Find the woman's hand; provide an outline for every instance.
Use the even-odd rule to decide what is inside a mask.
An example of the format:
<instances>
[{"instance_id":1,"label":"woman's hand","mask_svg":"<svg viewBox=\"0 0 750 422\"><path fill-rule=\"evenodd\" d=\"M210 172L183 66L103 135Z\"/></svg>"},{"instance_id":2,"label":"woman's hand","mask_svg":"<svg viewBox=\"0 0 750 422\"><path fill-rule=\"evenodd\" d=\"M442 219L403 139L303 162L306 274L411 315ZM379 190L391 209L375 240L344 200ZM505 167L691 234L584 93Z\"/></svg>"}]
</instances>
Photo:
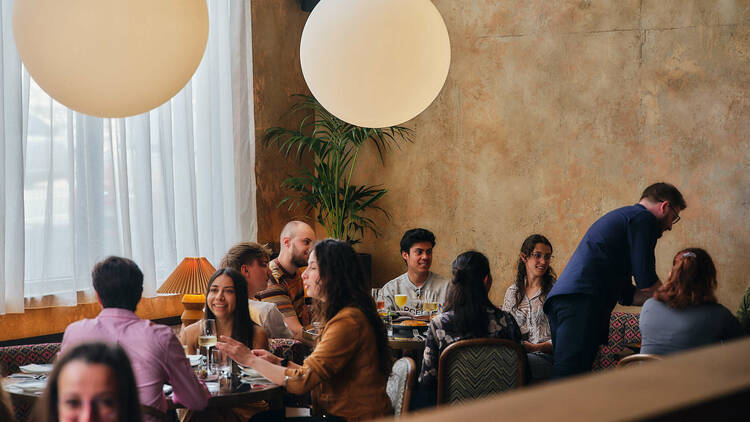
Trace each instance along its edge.
<instances>
[{"instance_id":1,"label":"woman's hand","mask_svg":"<svg viewBox=\"0 0 750 422\"><path fill-rule=\"evenodd\" d=\"M252 367L257 358L249 348L243 344L227 336L222 335L219 342L216 344L216 348L227 354L236 362L244 366L248 366Z\"/></svg>"},{"instance_id":2,"label":"woman's hand","mask_svg":"<svg viewBox=\"0 0 750 422\"><path fill-rule=\"evenodd\" d=\"M527 341L523 341L523 346L526 352L530 353L537 352L552 353L553 349L551 341L547 341L542 343L535 344Z\"/></svg>"},{"instance_id":3,"label":"woman's hand","mask_svg":"<svg viewBox=\"0 0 750 422\"><path fill-rule=\"evenodd\" d=\"M531 353L535 352L539 349L538 345L524 340L522 343L523 346L526 351L526 352Z\"/></svg>"},{"instance_id":4,"label":"woman's hand","mask_svg":"<svg viewBox=\"0 0 750 422\"><path fill-rule=\"evenodd\" d=\"M267 361L273 364L277 365L281 365L282 358L279 357L264 349L253 349L252 351L253 355L259 358Z\"/></svg>"}]
</instances>

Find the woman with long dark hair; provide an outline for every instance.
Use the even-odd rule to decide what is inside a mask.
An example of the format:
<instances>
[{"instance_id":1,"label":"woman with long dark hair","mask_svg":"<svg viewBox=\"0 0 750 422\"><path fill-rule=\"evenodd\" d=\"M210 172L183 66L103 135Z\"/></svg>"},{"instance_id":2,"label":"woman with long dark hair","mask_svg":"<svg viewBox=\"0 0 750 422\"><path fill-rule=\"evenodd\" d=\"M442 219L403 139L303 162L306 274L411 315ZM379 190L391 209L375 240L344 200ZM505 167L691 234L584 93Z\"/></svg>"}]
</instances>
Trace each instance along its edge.
<instances>
[{"instance_id":1,"label":"woman with long dark hair","mask_svg":"<svg viewBox=\"0 0 750 422\"><path fill-rule=\"evenodd\" d=\"M276 384L284 385L286 390L294 394L302 394L312 390L312 402L316 420L324 416L326 420L342 420L353 421L376 418L392 413L391 403L386 393L386 386L392 363L385 327L377 312L375 304L366 288L363 275L353 248L346 242L330 239L316 243L309 257L308 266L302 276L308 295L318 301L316 319L323 324L314 349L302 366L290 362L286 362L264 350L251 350L241 343L224 336L216 347L225 351L238 363L251 367Z\"/></svg>"},{"instance_id":2,"label":"woman with long dark hair","mask_svg":"<svg viewBox=\"0 0 750 422\"><path fill-rule=\"evenodd\" d=\"M640 328L642 339L641 353L652 354L668 354L708 344L725 341L742 335L738 321L727 308L718 303L714 293L717 286L716 268L710 256L705 250L698 248L686 248L677 253L673 260L673 266L665 284L658 289L651 298L644 303L640 316Z\"/></svg>"},{"instance_id":3,"label":"woman with long dark hair","mask_svg":"<svg viewBox=\"0 0 750 422\"><path fill-rule=\"evenodd\" d=\"M267 348L268 340L264 330L250 319L248 305L248 293L247 280L237 271L230 268L219 268L211 277L207 285L204 319L215 319L218 336L228 336L250 347L257 348ZM200 320L185 328L181 334L181 339L189 354L195 354L199 348L198 341L200 333Z\"/></svg>"},{"instance_id":4,"label":"woman with long dark hair","mask_svg":"<svg viewBox=\"0 0 750 422\"><path fill-rule=\"evenodd\" d=\"M103 343L83 343L66 351L57 361L47 383L47 387L35 410L34 421L49 422L85 420L100 420L116 422L138 422L142 421L138 392L130 362L126 354L120 347Z\"/></svg>"},{"instance_id":5,"label":"woman with long dark hair","mask_svg":"<svg viewBox=\"0 0 750 422\"><path fill-rule=\"evenodd\" d=\"M250 319L248 304L248 287L246 279L241 273L231 268L220 268L211 277L207 286L204 319L212 319L216 321L217 336L224 336L229 337L248 347L263 349L268 348L268 339L264 329ZM258 402L239 407L222 409L211 409L204 411L188 411L182 418L183 422L195 420L246 420L259 412L267 410L268 406L265 402ZM194 355L199 348L198 341L200 334L200 320L184 328L181 334L181 340L187 347L187 352Z\"/></svg>"},{"instance_id":6,"label":"woman with long dark hair","mask_svg":"<svg viewBox=\"0 0 750 422\"><path fill-rule=\"evenodd\" d=\"M514 283L510 285L506 292L502 309L512 315L520 327L523 338L523 346L526 351L532 382L552 377L553 350L549 323L543 308L544 302L556 279L556 274L550 265L552 258L552 245L544 235L534 234L527 237L522 244L517 265L517 270Z\"/></svg>"},{"instance_id":7,"label":"woman with long dark hair","mask_svg":"<svg viewBox=\"0 0 750 422\"><path fill-rule=\"evenodd\" d=\"M436 384L439 356L446 347L456 341L473 338L503 338L519 342L521 341L521 332L513 317L495 306L487 296L493 282L488 260L481 252L469 251L461 254L453 261L451 285L448 290L444 313L432 319L426 334L426 342L419 379L420 398L424 405L432 404L436 398Z\"/></svg>"}]
</instances>

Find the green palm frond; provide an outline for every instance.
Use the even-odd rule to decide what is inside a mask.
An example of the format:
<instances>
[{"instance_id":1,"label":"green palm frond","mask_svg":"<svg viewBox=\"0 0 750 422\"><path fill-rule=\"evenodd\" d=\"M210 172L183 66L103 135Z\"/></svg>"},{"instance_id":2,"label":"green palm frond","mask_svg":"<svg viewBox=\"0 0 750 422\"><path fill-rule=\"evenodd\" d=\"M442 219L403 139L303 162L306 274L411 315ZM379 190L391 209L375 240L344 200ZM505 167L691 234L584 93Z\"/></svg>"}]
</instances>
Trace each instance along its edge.
<instances>
[{"instance_id":1,"label":"green palm frond","mask_svg":"<svg viewBox=\"0 0 750 422\"><path fill-rule=\"evenodd\" d=\"M385 164L385 154L395 147L400 148L399 141L412 142L413 130L400 126L382 128L363 128L344 122L330 113L311 96L296 94L300 100L289 110L290 114L305 113L297 129L273 127L264 132L263 142L267 147L275 146L286 157L295 157L300 163L305 156L312 156L312 167L300 169L297 175L287 177L280 185L293 193L279 202L279 206L286 205L291 211L303 205L306 211L316 210L318 222L328 230L329 236L346 240L353 244L358 243L367 231L379 236L377 225L373 219L362 214L369 210L375 210L383 213L386 218L390 218L390 214L376 204L387 192L385 188L372 185L351 185L351 178L362 146L369 142L374 145L380 163Z\"/></svg>"}]
</instances>

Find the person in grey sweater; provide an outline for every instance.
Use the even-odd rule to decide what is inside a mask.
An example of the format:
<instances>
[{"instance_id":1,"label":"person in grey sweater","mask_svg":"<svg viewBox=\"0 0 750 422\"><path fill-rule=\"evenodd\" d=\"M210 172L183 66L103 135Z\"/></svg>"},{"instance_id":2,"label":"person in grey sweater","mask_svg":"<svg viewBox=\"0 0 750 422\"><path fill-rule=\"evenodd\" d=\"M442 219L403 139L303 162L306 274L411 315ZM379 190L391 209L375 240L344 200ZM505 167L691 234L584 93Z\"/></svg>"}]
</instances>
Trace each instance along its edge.
<instances>
[{"instance_id":1,"label":"person in grey sweater","mask_svg":"<svg viewBox=\"0 0 750 422\"><path fill-rule=\"evenodd\" d=\"M717 286L716 269L709 254L701 248L687 248L677 253L673 261L673 267L665 284L655 292L653 298L646 300L640 315L640 328L642 339L641 353L664 355L709 344L721 342L740 336L741 332L739 322L729 310L717 302L714 292Z\"/></svg>"}]
</instances>

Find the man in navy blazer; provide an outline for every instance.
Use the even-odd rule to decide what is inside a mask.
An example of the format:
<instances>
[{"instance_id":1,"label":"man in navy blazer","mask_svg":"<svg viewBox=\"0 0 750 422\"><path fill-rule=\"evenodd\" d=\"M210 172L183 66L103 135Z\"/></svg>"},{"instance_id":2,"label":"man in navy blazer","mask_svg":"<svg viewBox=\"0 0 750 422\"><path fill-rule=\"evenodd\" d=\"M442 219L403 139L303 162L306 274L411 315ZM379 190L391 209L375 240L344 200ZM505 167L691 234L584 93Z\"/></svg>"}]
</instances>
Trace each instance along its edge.
<instances>
[{"instance_id":1,"label":"man in navy blazer","mask_svg":"<svg viewBox=\"0 0 750 422\"><path fill-rule=\"evenodd\" d=\"M644 190L638 204L613 210L597 220L587 231L561 275L550 292L544 306L550 324L554 354L553 374L558 378L582 373L590 370L597 353L599 345L607 343L610 317L611 312L617 301L623 305L641 305L661 284L655 270L654 251L658 238L680 220L679 213L686 208L686 202L677 188L668 183L655 183Z\"/></svg>"}]
</instances>

